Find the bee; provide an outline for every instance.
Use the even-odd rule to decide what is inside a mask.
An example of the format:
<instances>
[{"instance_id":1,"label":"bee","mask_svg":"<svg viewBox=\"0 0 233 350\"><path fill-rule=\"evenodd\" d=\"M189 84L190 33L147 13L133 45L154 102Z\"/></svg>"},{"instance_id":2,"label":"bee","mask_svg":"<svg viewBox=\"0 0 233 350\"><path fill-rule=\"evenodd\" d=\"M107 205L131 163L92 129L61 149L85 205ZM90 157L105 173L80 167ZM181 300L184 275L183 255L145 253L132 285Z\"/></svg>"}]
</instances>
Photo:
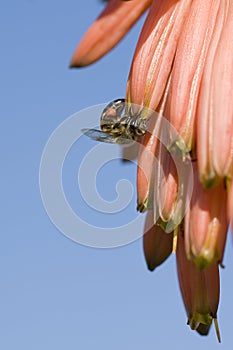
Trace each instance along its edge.
<instances>
[{"instance_id":1,"label":"bee","mask_svg":"<svg viewBox=\"0 0 233 350\"><path fill-rule=\"evenodd\" d=\"M146 131L146 120L141 118L140 115L133 115L131 109L128 109L126 101L122 98L123 99L117 99L109 103L104 109L101 115L100 122L100 130L96 129L82 129L83 134L94 140L107 143L126 144L132 143L134 141L139 137L144 135Z\"/></svg>"}]
</instances>

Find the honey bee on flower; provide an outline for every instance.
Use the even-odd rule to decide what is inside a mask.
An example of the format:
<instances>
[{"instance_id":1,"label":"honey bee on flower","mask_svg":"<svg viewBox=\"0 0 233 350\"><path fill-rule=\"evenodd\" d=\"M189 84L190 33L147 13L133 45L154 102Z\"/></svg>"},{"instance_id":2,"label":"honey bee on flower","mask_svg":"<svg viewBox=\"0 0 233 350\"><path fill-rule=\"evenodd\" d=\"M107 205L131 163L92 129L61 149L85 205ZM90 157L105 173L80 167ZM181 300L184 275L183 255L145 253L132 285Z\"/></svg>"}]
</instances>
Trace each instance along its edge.
<instances>
[{"instance_id":1,"label":"honey bee on flower","mask_svg":"<svg viewBox=\"0 0 233 350\"><path fill-rule=\"evenodd\" d=\"M104 109L101 115L100 121L100 125L101 131L97 129L83 129L82 132L87 136L94 140L108 143L127 144L131 143L136 139L141 136L145 134L146 130L146 120L141 118L139 114L135 115L131 114L131 110L127 110L126 105L125 99L116 99L108 104Z\"/></svg>"}]
</instances>

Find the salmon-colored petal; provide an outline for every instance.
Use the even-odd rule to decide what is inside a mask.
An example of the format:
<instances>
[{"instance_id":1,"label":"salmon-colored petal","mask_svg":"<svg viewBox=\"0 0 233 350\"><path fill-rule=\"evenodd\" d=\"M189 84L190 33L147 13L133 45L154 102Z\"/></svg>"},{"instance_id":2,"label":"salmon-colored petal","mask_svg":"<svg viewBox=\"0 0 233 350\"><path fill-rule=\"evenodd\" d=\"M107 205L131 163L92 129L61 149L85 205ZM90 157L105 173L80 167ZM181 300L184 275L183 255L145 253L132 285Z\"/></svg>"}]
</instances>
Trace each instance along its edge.
<instances>
[{"instance_id":1,"label":"salmon-colored petal","mask_svg":"<svg viewBox=\"0 0 233 350\"><path fill-rule=\"evenodd\" d=\"M178 226L182 221L187 210L191 198L193 183L193 171L190 158L177 151L177 148L172 140L176 139L178 136L176 131L168 121L164 117L163 119L160 135L160 144L157 153L158 161L158 165L155 170L154 181L154 202L155 220L163 229L167 233L176 230ZM167 115L167 108L165 108L164 114ZM169 91L169 85L168 87L168 93Z\"/></svg>"},{"instance_id":2,"label":"salmon-colored petal","mask_svg":"<svg viewBox=\"0 0 233 350\"><path fill-rule=\"evenodd\" d=\"M147 209L152 209L153 205L154 197L153 191L154 193L155 170L158 166L157 161L158 152L159 148L159 141L161 133L161 126L163 123L163 116L166 104L167 97L169 88L169 82L168 80L167 85L160 104L158 108L158 113L153 112L153 111L146 108L143 109L146 115L150 115L147 126L149 127L144 137L140 141L139 139L140 144L138 156L137 179L137 208L141 213ZM135 108L140 108L140 106L134 104L128 105Z\"/></svg>"},{"instance_id":3,"label":"salmon-colored petal","mask_svg":"<svg viewBox=\"0 0 233 350\"><path fill-rule=\"evenodd\" d=\"M156 158L156 154L158 146L159 141L154 135L149 132L147 132L143 138L140 145L139 150L138 158L137 177L137 210L141 212L145 211L147 208L151 209L153 204L153 196L154 180L153 178Z\"/></svg>"},{"instance_id":4,"label":"salmon-colored petal","mask_svg":"<svg viewBox=\"0 0 233 350\"><path fill-rule=\"evenodd\" d=\"M138 19L146 10L151 4L152 0L136 0L132 1L110 0L101 14L88 30L79 44L72 58L70 67L81 67L89 65L93 63L99 59L113 48L125 35Z\"/></svg>"},{"instance_id":5,"label":"salmon-colored petal","mask_svg":"<svg viewBox=\"0 0 233 350\"><path fill-rule=\"evenodd\" d=\"M155 188L154 193L155 197L154 202L155 218L158 219L157 222L166 232L172 232L177 225L175 217L176 217L176 211L178 203L179 182L175 164L173 159L171 155L165 147L164 145L160 144L158 155L158 167L155 172Z\"/></svg>"},{"instance_id":6,"label":"salmon-colored petal","mask_svg":"<svg viewBox=\"0 0 233 350\"><path fill-rule=\"evenodd\" d=\"M207 53L214 30L219 9L222 0L207 0L203 1L193 1L188 15L182 29L178 44L171 76L171 86L169 96L169 120L176 129L186 144L186 151L190 151L194 145L194 140L196 125L196 108L200 85ZM180 147L183 148L183 141Z\"/></svg>"},{"instance_id":7,"label":"salmon-colored petal","mask_svg":"<svg viewBox=\"0 0 233 350\"><path fill-rule=\"evenodd\" d=\"M171 69L179 35L182 29L183 23L191 4L192 0L185 0L181 1L173 0L158 0L153 2L139 39L134 56L128 81L127 92L127 101L156 110L163 95Z\"/></svg>"},{"instance_id":8,"label":"salmon-colored petal","mask_svg":"<svg viewBox=\"0 0 233 350\"><path fill-rule=\"evenodd\" d=\"M173 240L173 233L168 234L163 231L158 225L154 224L153 219L154 219L152 210L147 213L145 225L145 232L143 238L143 243L144 253L147 264L149 270L153 270L164 262L169 256L172 252Z\"/></svg>"},{"instance_id":9,"label":"salmon-colored petal","mask_svg":"<svg viewBox=\"0 0 233 350\"><path fill-rule=\"evenodd\" d=\"M188 323L191 328L203 335L207 335L213 320L215 321L216 331L219 342L220 340L220 336L217 324L217 312L219 301L220 292L219 273L217 264L212 265L211 267L203 271L200 271L195 264L187 259L185 249L184 237L181 230L178 237L178 242L176 255L177 261L177 268L180 287L188 318Z\"/></svg>"},{"instance_id":10,"label":"salmon-colored petal","mask_svg":"<svg viewBox=\"0 0 233 350\"><path fill-rule=\"evenodd\" d=\"M233 35L233 2L229 0L222 1L214 34L208 54L201 86L198 108L197 139L197 154L201 180L206 187L210 187L221 181L222 178L231 174L233 162L233 106L232 102L233 80L233 43L230 39Z\"/></svg>"},{"instance_id":11,"label":"salmon-colored petal","mask_svg":"<svg viewBox=\"0 0 233 350\"><path fill-rule=\"evenodd\" d=\"M227 194L223 181L217 186L211 189L204 189L199 180L197 165L194 165L194 187L190 207L185 217L185 236L186 252L189 259L193 260L200 269L205 268L217 262L221 264L223 257L228 227L227 210Z\"/></svg>"},{"instance_id":12,"label":"salmon-colored petal","mask_svg":"<svg viewBox=\"0 0 233 350\"><path fill-rule=\"evenodd\" d=\"M139 147L139 143L133 143L133 144L123 148L121 152L122 156L121 157L123 162L133 161L137 159Z\"/></svg>"}]
</instances>

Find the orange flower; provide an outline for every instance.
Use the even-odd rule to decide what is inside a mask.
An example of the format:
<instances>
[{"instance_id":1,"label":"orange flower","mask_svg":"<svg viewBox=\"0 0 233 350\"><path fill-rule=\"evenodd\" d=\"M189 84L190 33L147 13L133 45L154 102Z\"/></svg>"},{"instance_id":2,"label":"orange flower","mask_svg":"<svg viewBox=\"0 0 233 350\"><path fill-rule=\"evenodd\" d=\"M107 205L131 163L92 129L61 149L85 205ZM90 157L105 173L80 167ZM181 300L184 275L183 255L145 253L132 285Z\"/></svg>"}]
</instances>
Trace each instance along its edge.
<instances>
[{"instance_id":1,"label":"orange flower","mask_svg":"<svg viewBox=\"0 0 233 350\"><path fill-rule=\"evenodd\" d=\"M181 234L178 240L177 261L180 286L188 317L190 327L203 335L207 334L213 319L217 328L216 318L219 296L219 279L218 264L222 264L228 224L233 221L233 107L232 99L233 83L233 0L134 0L130 1L110 0L102 14L84 36L72 59L72 67L90 64L107 52L121 39L145 10L149 7L149 11L136 48L131 66L126 89L126 100L131 108L133 116L144 119L150 116L154 130L160 130L163 115L177 131L176 137L170 135L166 144L156 137L151 129L140 140L137 181L138 211L155 210L153 222L153 211L148 214L147 221L151 226L144 238L144 252L149 269L155 268L169 255L171 247L170 235L166 236L159 226L168 231L184 230L184 238ZM183 163L190 157L193 163L194 175L194 185L192 198L186 213L183 209L187 202L186 189L180 185L179 171L175 168L173 148ZM152 115L151 110L157 112Z\"/></svg>"}]
</instances>

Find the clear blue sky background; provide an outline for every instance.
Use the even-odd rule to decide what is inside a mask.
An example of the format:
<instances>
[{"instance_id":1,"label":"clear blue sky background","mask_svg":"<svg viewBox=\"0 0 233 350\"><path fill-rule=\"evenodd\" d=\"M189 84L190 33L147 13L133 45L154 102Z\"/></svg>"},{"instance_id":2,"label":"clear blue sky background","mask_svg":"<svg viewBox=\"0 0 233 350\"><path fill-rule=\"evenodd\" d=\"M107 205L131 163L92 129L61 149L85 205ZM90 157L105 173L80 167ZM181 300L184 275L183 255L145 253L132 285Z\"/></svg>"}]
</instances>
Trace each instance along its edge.
<instances>
[{"instance_id":1,"label":"clear blue sky background","mask_svg":"<svg viewBox=\"0 0 233 350\"><path fill-rule=\"evenodd\" d=\"M38 182L40 158L47 140L55 128L70 115L86 107L124 96L126 81L139 27L135 28L119 46L97 64L83 70L69 70L68 65L72 54L83 33L104 6L96 0L80 1L74 0L60 1L30 0L12 1L2 2L0 12L1 53L0 57L1 161L1 225L0 265L1 276L0 295L0 348L6 350L21 349L25 350L76 349L88 350L149 349L220 349L212 329L208 338L201 337L186 326L186 317L177 281L174 255L153 274L147 271L143 256L141 240L121 248L106 250L89 248L75 243L63 236L51 223L42 205ZM219 310L219 322L223 341L221 349L232 348L233 280L232 242L229 238L225 259L226 269L221 271L221 300ZM72 160L76 157L74 152L67 161L65 179L71 181L67 186L67 197L72 191L71 184L76 175ZM119 163L114 165L121 176L125 172L135 181L135 167L125 166ZM98 184L111 188L111 166ZM96 217L96 223L100 225L102 218ZM113 223L117 222L118 218L113 218ZM75 195L72 199L75 207Z\"/></svg>"}]
</instances>

